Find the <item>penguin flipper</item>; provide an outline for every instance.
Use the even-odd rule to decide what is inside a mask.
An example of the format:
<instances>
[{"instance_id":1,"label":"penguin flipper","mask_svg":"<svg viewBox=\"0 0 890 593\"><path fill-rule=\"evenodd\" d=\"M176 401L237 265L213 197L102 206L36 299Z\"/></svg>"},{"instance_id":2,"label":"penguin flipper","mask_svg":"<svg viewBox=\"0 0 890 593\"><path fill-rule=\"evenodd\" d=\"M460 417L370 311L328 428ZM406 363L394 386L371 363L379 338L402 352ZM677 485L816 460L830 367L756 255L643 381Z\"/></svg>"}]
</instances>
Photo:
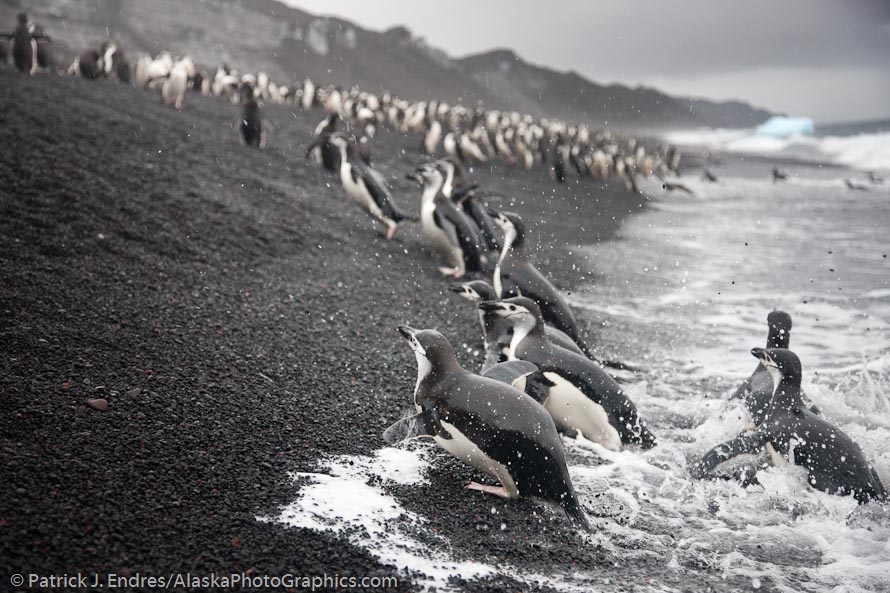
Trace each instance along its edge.
<instances>
[{"instance_id":1,"label":"penguin flipper","mask_svg":"<svg viewBox=\"0 0 890 593\"><path fill-rule=\"evenodd\" d=\"M492 379L511 385L518 379L529 375L538 371L538 366L528 361L514 360L497 364L485 371L482 376Z\"/></svg>"},{"instance_id":2,"label":"penguin flipper","mask_svg":"<svg viewBox=\"0 0 890 593\"><path fill-rule=\"evenodd\" d=\"M442 230L451 244L459 248L460 243L455 225L439 213L438 207L433 213L435 222Z\"/></svg>"},{"instance_id":3,"label":"penguin flipper","mask_svg":"<svg viewBox=\"0 0 890 593\"><path fill-rule=\"evenodd\" d=\"M398 421L385 430L382 436L384 441L391 446L405 440L427 436L431 437L437 435L441 430L438 412L435 408L430 408L417 414L402 419Z\"/></svg>"},{"instance_id":4,"label":"penguin flipper","mask_svg":"<svg viewBox=\"0 0 890 593\"><path fill-rule=\"evenodd\" d=\"M753 453L765 445L769 436L761 430L745 433L734 439L726 442L711 449L696 463L689 468L692 476L698 479L713 477L712 470L722 463L739 455Z\"/></svg>"},{"instance_id":5,"label":"penguin flipper","mask_svg":"<svg viewBox=\"0 0 890 593\"><path fill-rule=\"evenodd\" d=\"M364 184L374 200L379 206L385 216L396 222L404 220L416 221L417 217L412 217L404 213L393 203L391 194L386 180L381 173L369 166L364 166L362 170Z\"/></svg>"},{"instance_id":6,"label":"penguin flipper","mask_svg":"<svg viewBox=\"0 0 890 593\"><path fill-rule=\"evenodd\" d=\"M541 373L535 373L528 377L526 381L525 393L531 397L540 404L543 404L549 396L549 390L554 384Z\"/></svg>"},{"instance_id":7,"label":"penguin flipper","mask_svg":"<svg viewBox=\"0 0 890 593\"><path fill-rule=\"evenodd\" d=\"M320 145L319 139L315 139L308 147L306 150L305 155L305 159L309 159L312 152L314 150Z\"/></svg>"},{"instance_id":8,"label":"penguin flipper","mask_svg":"<svg viewBox=\"0 0 890 593\"><path fill-rule=\"evenodd\" d=\"M503 353L500 344L493 342L487 348L485 357L480 371L480 375L487 376L487 372L500 363Z\"/></svg>"},{"instance_id":9,"label":"penguin flipper","mask_svg":"<svg viewBox=\"0 0 890 593\"><path fill-rule=\"evenodd\" d=\"M437 207L435 211L444 226L445 222L453 228L453 235L457 246L462 250L467 270L472 271L481 271L480 237L473 222L462 212L449 203Z\"/></svg>"}]
</instances>

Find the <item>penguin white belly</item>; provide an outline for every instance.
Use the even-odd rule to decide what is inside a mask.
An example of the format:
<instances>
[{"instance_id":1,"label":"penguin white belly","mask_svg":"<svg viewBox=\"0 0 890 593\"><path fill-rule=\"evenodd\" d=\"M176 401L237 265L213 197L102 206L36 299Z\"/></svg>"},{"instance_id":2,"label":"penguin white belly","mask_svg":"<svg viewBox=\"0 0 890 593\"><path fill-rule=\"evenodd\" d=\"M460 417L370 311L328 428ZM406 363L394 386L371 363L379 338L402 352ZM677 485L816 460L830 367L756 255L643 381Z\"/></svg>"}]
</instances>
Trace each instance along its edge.
<instances>
[{"instance_id":1,"label":"penguin white belly","mask_svg":"<svg viewBox=\"0 0 890 593\"><path fill-rule=\"evenodd\" d=\"M452 134L447 134L444 140L444 148L446 153L451 156L456 156L457 152L457 144Z\"/></svg>"},{"instance_id":2,"label":"penguin white belly","mask_svg":"<svg viewBox=\"0 0 890 593\"><path fill-rule=\"evenodd\" d=\"M573 384L556 373L550 372L544 372L544 376L555 385L550 388L548 397L544 403L544 407L553 418L558 427L564 430L580 432L587 439L600 444L611 450L621 450L621 441L618 432L609 422L608 415L602 406L591 400Z\"/></svg>"},{"instance_id":3,"label":"penguin white belly","mask_svg":"<svg viewBox=\"0 0 890 593\"><path fill-rule=\"evenodd\" d=\"M430 207L425 204L421 210L421 224L425 233L435 249L444 255L448 260L450 265L463 271L464 267L463 262L463 255L459 248L451 243L448 239L447 235L436 225L434 217L435 206Z\"/></svg>"},{"instance_id":4,"label":"penguin white belly","mask_svg":"<svg viewBox=\"0 0 890 593\"><path fill-rule=\"evenodd\" d=\"M436 123L429 130L424 140L424 146L427 154L434 155L436 152L440 140L441 132L441 127Z\"/></svg>"},{"instance_id":5,"label":"penguin white belly","mask_svg":"<svg viewBox=\"0 0 890 593\"><path fill-rule=\"evenodd\" d=\"M510 497L514 498L520 495L512 477L504 465L486 455L482 450L462 433L453 425L444 421L440 421L441 426L451 435L452 439L446 439L438 436L434 437L435 441L448 452L463 462L489 475L496 477L507 492Z\"/></svg>"}]
</instances>

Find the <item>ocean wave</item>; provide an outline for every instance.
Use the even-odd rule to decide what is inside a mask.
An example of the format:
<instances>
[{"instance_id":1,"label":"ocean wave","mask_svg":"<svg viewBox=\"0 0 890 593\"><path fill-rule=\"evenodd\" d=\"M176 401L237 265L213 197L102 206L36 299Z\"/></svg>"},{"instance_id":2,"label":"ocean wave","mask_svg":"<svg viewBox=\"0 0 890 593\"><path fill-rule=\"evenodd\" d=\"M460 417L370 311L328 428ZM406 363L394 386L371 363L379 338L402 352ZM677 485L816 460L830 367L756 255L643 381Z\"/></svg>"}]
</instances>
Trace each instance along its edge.
<instances>
[{"instance_id":1,"label":"ocean wave","mask_svg":"<svg viewBox=\"0 0 890 593\"><path fill-rule=\"evenodd\" d=\"M665 140L683 147L703 147L710 150L811 160L822 160L862 170L881 170L890 171L890 132L864 133L847 136L806 136L798 135L785 139L757 135L754 129L737 130L715 129L669 132L664 135Z\"/></svg>"}]
</instances>

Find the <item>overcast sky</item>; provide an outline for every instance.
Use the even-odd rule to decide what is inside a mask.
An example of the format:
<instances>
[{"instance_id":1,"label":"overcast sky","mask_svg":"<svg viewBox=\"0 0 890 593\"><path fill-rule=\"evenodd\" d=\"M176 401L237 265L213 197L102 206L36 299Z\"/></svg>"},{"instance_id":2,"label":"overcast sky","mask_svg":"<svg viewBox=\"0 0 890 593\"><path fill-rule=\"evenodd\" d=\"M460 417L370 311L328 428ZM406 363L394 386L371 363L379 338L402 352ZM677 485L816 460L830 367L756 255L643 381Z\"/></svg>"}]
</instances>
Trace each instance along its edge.
<instances>
[{"instance_id":1,"label":"overcast sky","mask_svg":"<svg viewBox=\"0 0 890 593\"><path fill-rule=\"evenodd\" d=\"M455 0L433 2L421 0L286 0L290 4L314 13L338 15L366 28L382 30L400 23L456 57L500 47L511 48L528 61L562 70L574 69L594 81L653 86L670 93L721 99L739 98L764 107L825 122L890 118L890 0L666 0Z\"/></svg>"}]
</instances>

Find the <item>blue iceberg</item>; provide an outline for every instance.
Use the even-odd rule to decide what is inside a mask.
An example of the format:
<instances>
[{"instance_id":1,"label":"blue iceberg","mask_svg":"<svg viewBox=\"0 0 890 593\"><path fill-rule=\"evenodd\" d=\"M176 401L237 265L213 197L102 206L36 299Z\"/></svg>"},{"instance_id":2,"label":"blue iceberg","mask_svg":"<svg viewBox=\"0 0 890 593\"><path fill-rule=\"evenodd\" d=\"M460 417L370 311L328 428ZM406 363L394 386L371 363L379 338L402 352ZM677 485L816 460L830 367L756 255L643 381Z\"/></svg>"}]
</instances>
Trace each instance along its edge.
<instances>
[{"instance_id":1,"label":"blue iceberg","mask_svg":"<svg viewBox=\"0 0 890 593\"><path fill-rule=\"evenodd\" d=\"M783 139L787 139L795 135L813 135L815 131L813 120L806 117L795 117L773 116L756 128L757 135Z\"/></svg>"}]
</instances>

